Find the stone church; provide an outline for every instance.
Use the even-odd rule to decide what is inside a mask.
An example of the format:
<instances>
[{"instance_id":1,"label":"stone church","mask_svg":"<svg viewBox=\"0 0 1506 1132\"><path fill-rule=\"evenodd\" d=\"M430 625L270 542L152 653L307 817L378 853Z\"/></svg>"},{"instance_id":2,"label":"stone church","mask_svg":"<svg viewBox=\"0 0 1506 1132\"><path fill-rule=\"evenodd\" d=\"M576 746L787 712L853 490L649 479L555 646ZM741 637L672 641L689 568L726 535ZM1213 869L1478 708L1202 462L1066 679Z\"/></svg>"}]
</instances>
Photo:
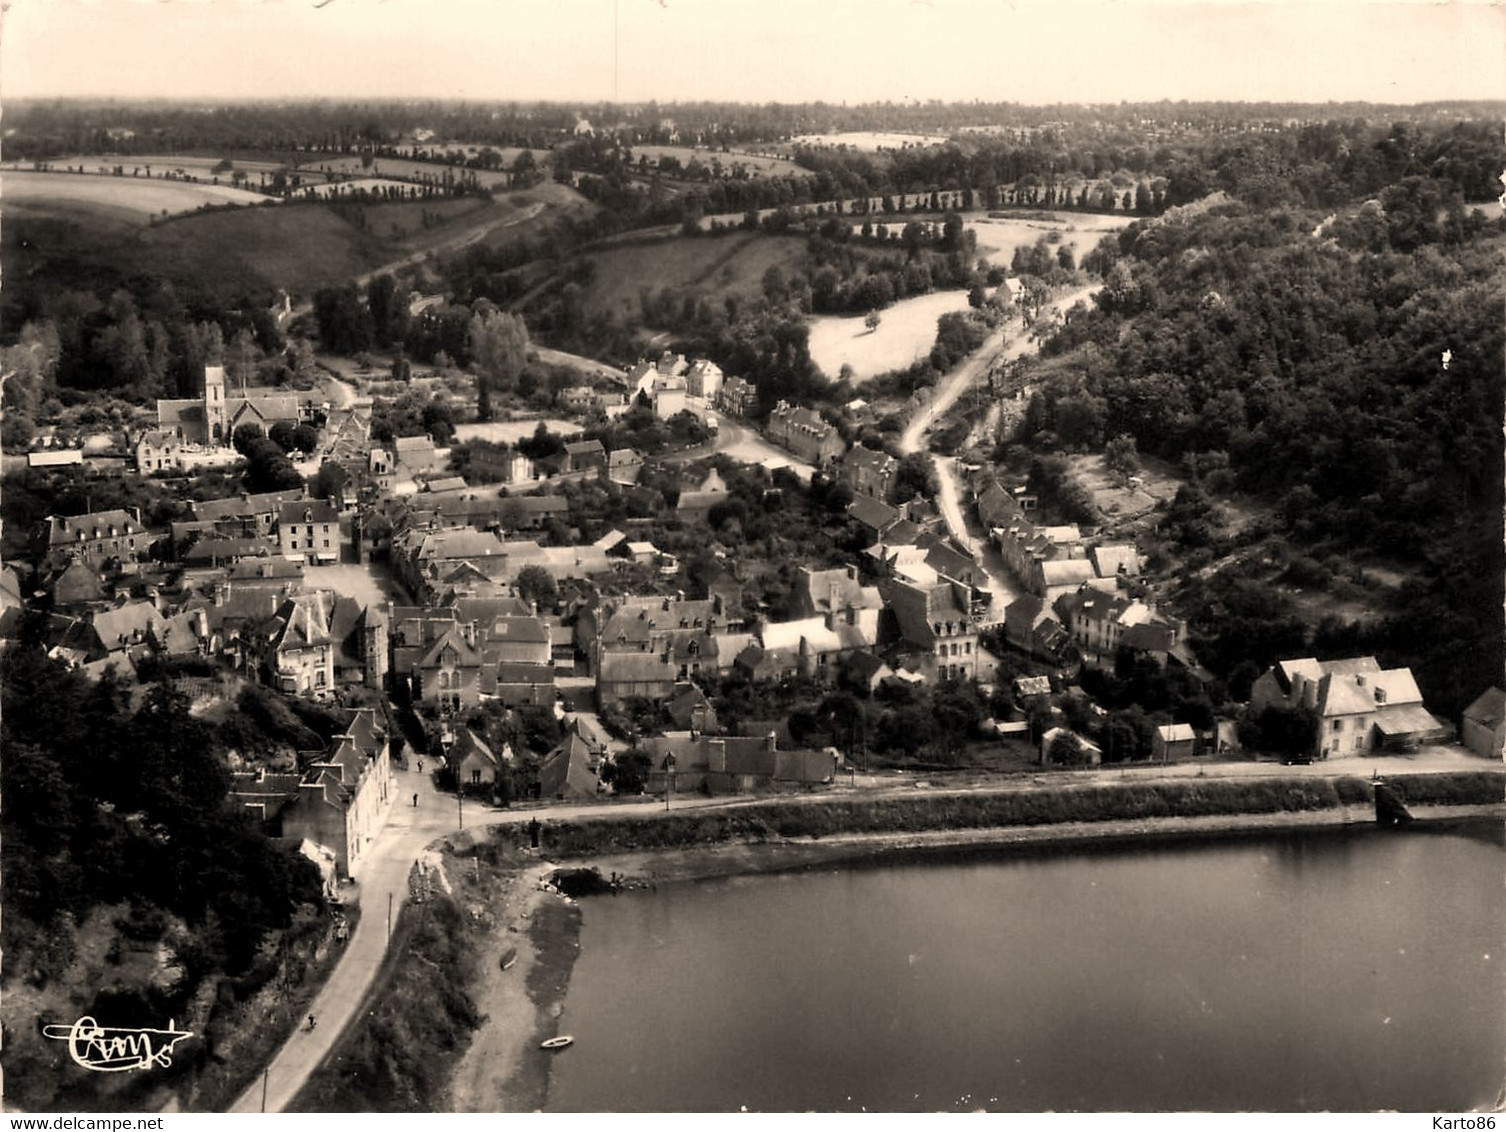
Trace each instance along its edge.
<instances>
[{"instance_id":1,"label":"stone church","mask_svg":"<svg viewBox=\"0 0 1506 1132\"><path fill-rule=\"evenodd\" d=\"M236 392L227 390L224 366L205 366L204 394L200 399L160 399L157 403L158 429L171 433L186 444L229 445L236 429L244 423L256 423L267 433L278 422L299 423L301 414L298 393L270 387L248 387Z\"/></svg>"}]
</instances>

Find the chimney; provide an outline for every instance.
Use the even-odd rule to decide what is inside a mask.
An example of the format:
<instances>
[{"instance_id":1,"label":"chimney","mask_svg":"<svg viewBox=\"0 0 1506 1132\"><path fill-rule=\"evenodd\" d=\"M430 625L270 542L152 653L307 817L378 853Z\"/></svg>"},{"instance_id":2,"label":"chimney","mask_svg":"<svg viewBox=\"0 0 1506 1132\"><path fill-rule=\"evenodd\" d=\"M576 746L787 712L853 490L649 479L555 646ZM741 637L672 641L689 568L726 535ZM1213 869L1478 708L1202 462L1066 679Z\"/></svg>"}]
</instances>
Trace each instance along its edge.
<instances>
[{"instance_id":1,"label":"chimney","mask_svg":"<svg viewBox=\"0 0 1506 1132\"><path fill-rule=\"evenodd\" d=\"M1355 680L1357 687L1366 687L1366 680L1363 673L1355 673Z\"/></svg>"},{"instance_id":2,"label":"chimney","mask_svg":"<svg viewBox=\"0 0 1506 1132\"><path fill-rule=\"evenodd\" d=\"M849 579L855 583L858 579L858 570L856 566L850 564L846 566L846 572Z\"/></svg>"}]
</instances>

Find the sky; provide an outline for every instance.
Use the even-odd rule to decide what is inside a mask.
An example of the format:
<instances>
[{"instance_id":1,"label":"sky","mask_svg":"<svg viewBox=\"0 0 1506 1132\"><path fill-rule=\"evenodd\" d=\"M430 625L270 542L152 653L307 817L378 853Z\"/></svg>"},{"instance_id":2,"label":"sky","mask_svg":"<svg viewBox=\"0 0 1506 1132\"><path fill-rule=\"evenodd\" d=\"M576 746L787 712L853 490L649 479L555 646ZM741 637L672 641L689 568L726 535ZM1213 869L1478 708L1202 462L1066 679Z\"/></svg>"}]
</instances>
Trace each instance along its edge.
<instances>
[{"instance_id":1,"label":"sky","mask_svg":"<svg viewBox=\"0 0 1506 1132\"><path fill-rule=\"evenodd\" d=\"M0 97L335 98L449 98L478 100L843 102L974 99L1032 104L1172 99L1397 102L1506 98L1506 6L1486 0L1276 0L1267 3L1191 0L0 0Z\"/></svg>"}]
</instances>

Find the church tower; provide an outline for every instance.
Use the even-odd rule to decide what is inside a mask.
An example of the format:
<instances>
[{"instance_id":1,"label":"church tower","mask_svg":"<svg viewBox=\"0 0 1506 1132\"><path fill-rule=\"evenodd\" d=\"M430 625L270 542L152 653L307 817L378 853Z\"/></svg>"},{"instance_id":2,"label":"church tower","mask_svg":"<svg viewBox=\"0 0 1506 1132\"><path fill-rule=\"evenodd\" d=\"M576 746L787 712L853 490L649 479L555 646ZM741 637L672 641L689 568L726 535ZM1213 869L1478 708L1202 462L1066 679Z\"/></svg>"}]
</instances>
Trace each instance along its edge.
<instances>
[{"instance_id":1,"label":"church tower","mask_svg":"<svg viewBox=\"0 0 1506 1132\"><path fill-rule=\"evenodd\" d=\"M206 365L204 399L206 439L209 444L228 444L230 440L227 429L227 410L224 367L219 365Z\"/></svg>"}]
</instances>

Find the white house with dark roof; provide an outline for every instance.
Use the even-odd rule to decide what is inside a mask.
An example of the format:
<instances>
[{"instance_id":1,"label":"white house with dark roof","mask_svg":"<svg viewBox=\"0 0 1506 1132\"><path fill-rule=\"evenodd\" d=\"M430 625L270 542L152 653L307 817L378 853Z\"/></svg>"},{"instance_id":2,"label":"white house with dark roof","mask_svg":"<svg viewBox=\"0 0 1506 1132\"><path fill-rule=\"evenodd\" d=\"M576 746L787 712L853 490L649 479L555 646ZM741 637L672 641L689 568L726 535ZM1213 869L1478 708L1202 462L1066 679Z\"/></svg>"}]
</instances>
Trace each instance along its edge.
<instances>
[{"instance_id":1,"label":"white house with dark roof","mask_svg":"<svg viewBox=\"0 0 1506 1132\"><path fill-rule=\"evenodd\" d=\"M1351 756L1375 750L1405 750L1425 742L1441 741L1449 735L1450 728L1427 711L1409 668L1382 670L1373 656L1323 661L1307 658L1279 662L1260 676L1252 685L1251 706L1256 712L1271 706L1305 709L1314 715L1316 730L1311 752L1317 758Z\"/></svg>"},{"instance_id":2,"label":"white house with dark roof","mask_svg":"<svg viewBox=\"0 0 1506 1132\"><path fill-rule=\"evenodd\" d=\"M327 500L310 498L283 504L278 513L278 537L282 556L292 561L319 564L338 563L341 556L341 531L338 510Z\"/></svg>"}]
</instances>

